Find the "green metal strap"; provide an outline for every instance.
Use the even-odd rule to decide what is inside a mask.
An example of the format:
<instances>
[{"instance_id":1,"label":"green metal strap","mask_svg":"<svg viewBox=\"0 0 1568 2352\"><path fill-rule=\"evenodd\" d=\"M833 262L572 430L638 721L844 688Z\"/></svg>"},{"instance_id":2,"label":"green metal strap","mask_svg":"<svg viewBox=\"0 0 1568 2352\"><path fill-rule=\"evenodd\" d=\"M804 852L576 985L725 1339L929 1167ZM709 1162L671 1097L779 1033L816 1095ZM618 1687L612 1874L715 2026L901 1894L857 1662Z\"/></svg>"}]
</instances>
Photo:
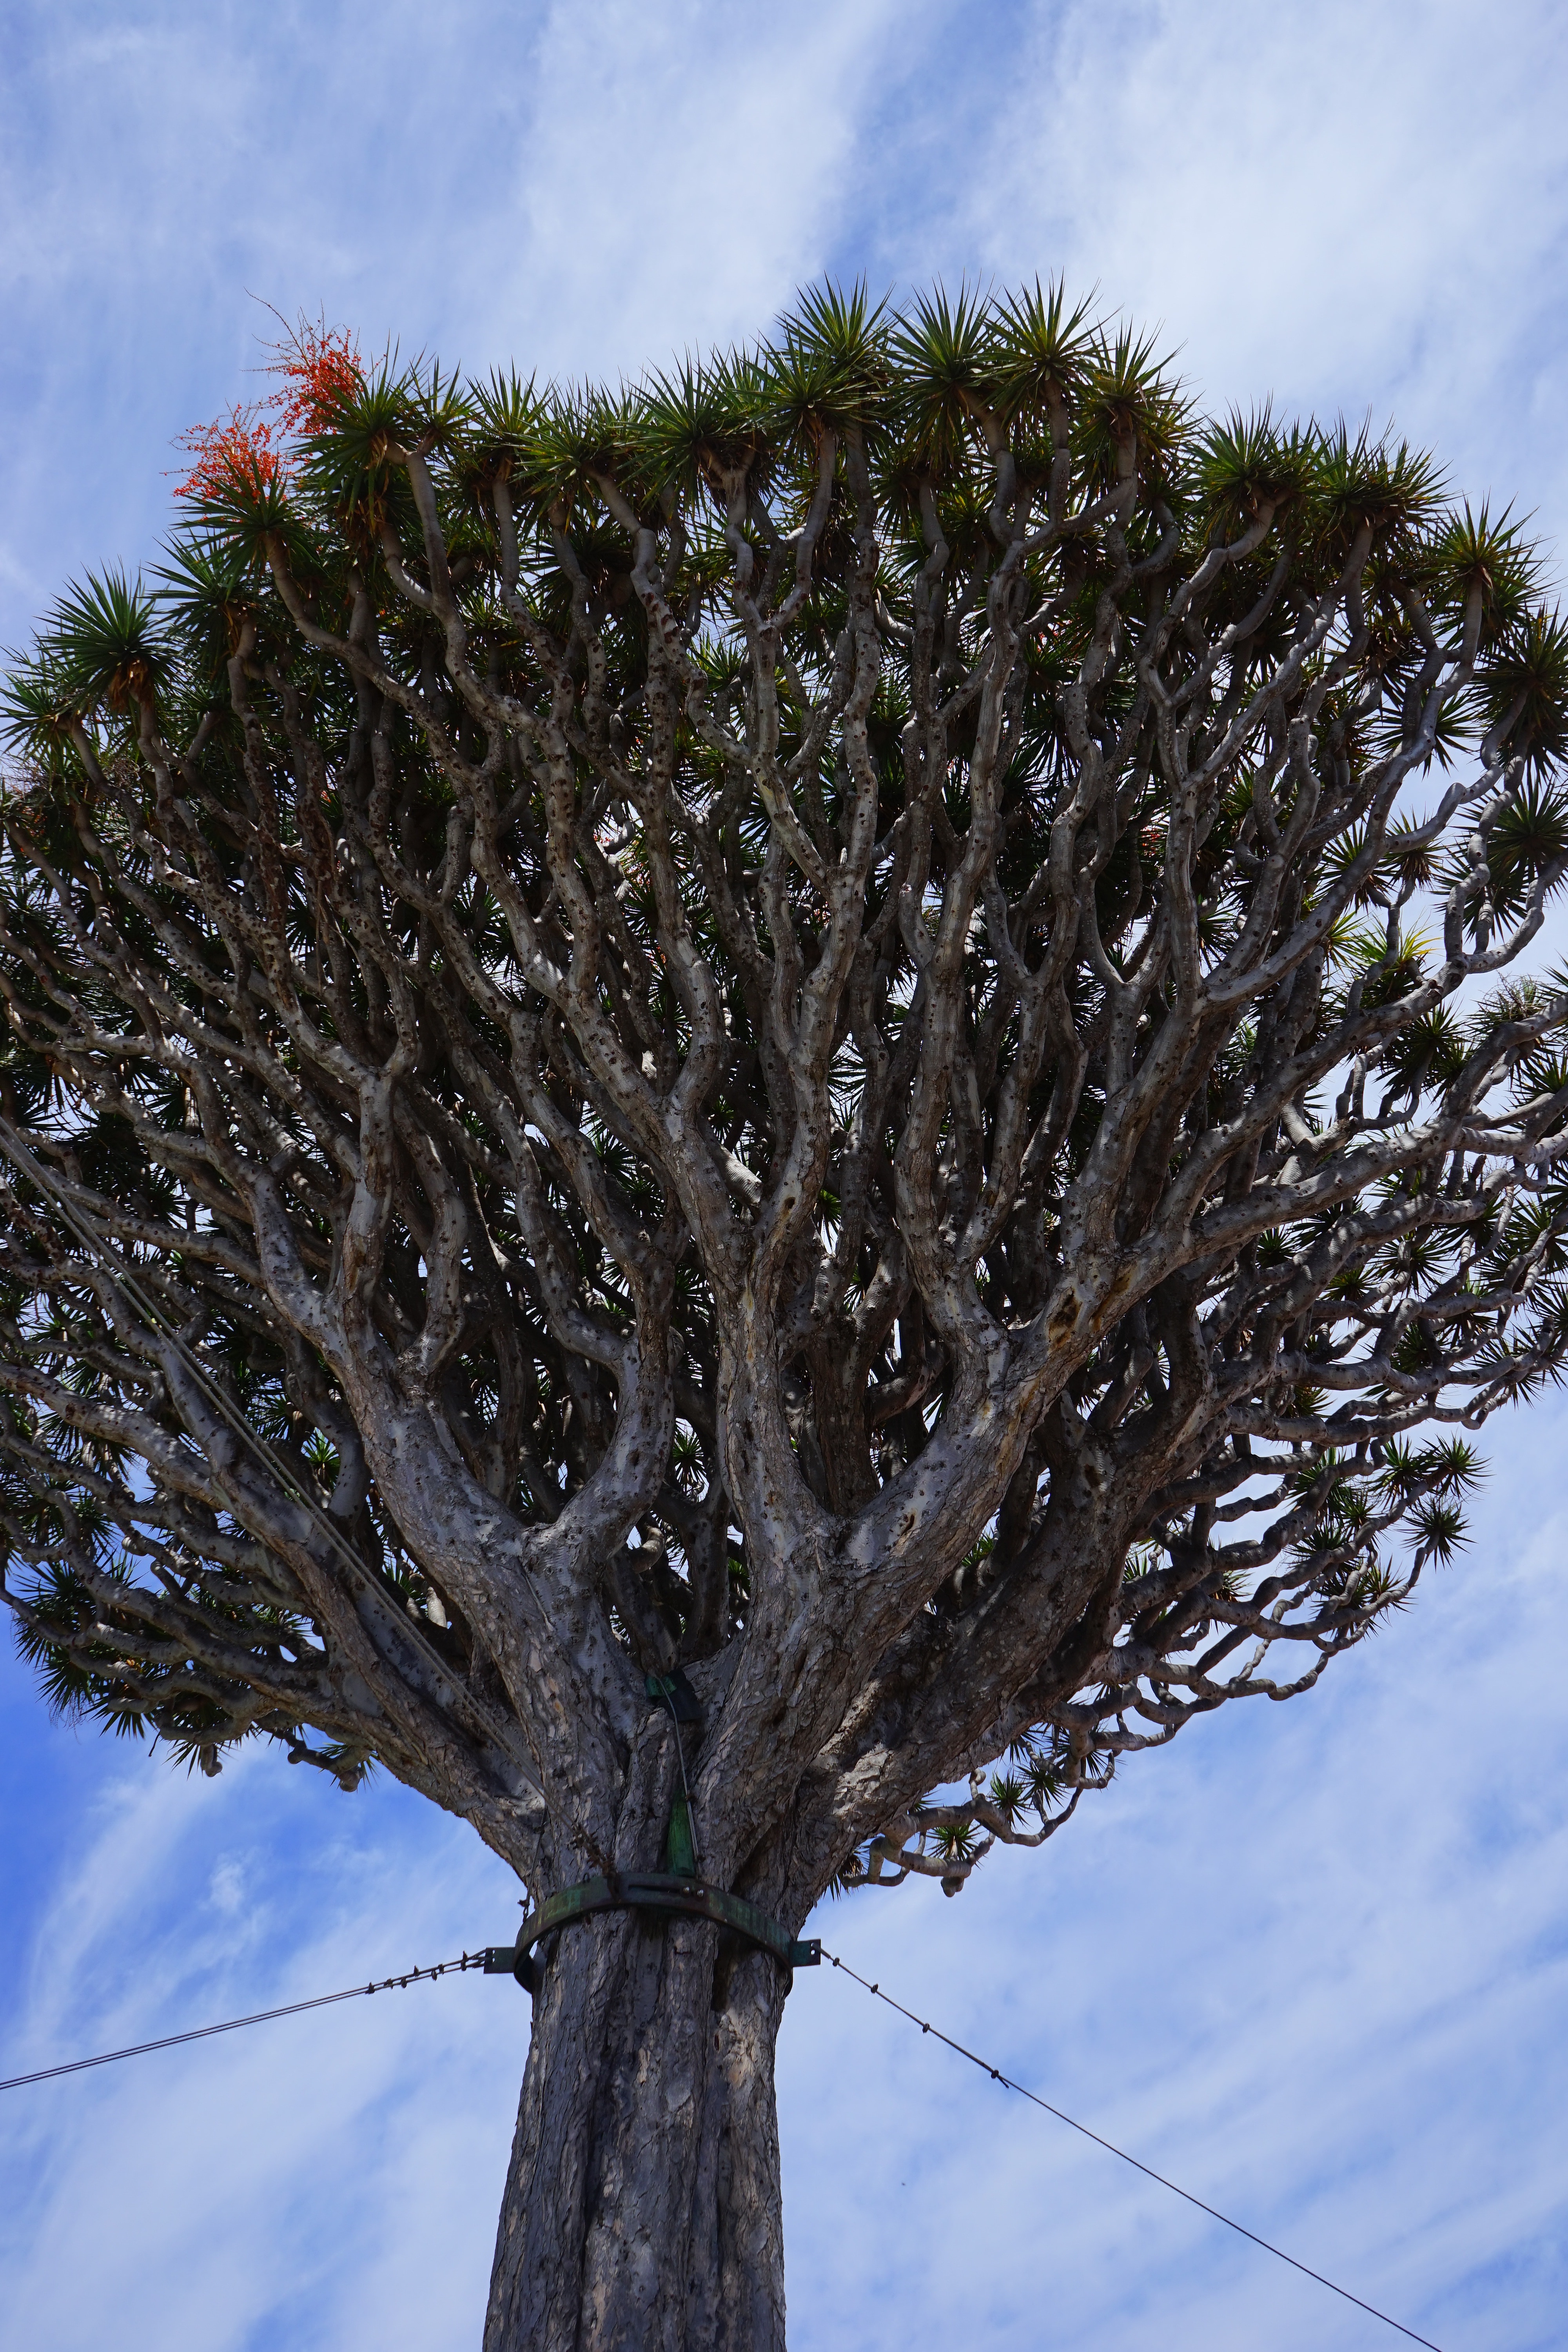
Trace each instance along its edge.
<instances>
[{"instance_id":1,"label":"green metal strap","mask_svg":"<svg viewBox=\"0 0 1568 2352\"><path fill-rule=\"evenodd\" d=\"M689 1801L684 1793L678 1792L673 1801L666 1843L664 1874L689 1881L698 1880L698 1864Z\"/></svg>"},{"instance_id":2,"label":"green metal strap","mask_svg":"<svg viewBox=\"0 0 1568 2352\"><path fill-rule=\"evenodd\" d=\"M523 1923L514 1948L489 1948L483 1956L486 1973L510 1973L531 1993L538 1990L538 1964L531 1958L532 1948L544 1937L580 1919L614 1910L638 1909L711 1920L771 1955L787 1969L819 1965L822 1949L818 1939L794 1940L785 1929L743 1898L690 1877L667 1873L622 1873L596 1876L545 1898Z\"/></svg>"}]
</instances>

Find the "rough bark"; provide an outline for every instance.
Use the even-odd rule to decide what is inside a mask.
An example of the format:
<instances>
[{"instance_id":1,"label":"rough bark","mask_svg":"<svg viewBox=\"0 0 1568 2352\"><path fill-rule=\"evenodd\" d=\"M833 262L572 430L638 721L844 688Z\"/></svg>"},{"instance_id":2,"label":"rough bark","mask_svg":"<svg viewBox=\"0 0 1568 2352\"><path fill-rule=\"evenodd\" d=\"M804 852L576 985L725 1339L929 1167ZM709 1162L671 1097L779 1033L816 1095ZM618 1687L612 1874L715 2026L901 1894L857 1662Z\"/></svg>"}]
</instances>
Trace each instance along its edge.
<instances>
[{"instance_id":1,"label":"rough bark","mask_svg":"<svg viewBox=\"0 0 1568 2352\"><path fill-rule=\"evenodd\" d=\"M773 2055L785 1991L783 1972L767 1955L721 1956L721 1930L696 1920L648 1925L645 1915L608 1915L559 1933L543 1974L503 2203L485 2339L490 2352L784 2352L784 2247Z\"/></svg>"},{"instance_id":2,"label":"rough bark","mask_svg":"<svg viewBox=\"0 0 1568 2352\"><path fill-rule=\"evenodd\" d=\"M486 2352L784 2352L784 2242L773 2057L789 1979L777 1961L707 1922L637 1912L604 1914L559 1931L538 1948L532 2031L498 2237L486 2333ZM657 1869L680 1778L671 1724L655 1714L635 1742L612 1848L595 1861L619 1869ZM564 1855L552 1867L562 1884L580 1874Z\"/></svg>"}]
</instances>

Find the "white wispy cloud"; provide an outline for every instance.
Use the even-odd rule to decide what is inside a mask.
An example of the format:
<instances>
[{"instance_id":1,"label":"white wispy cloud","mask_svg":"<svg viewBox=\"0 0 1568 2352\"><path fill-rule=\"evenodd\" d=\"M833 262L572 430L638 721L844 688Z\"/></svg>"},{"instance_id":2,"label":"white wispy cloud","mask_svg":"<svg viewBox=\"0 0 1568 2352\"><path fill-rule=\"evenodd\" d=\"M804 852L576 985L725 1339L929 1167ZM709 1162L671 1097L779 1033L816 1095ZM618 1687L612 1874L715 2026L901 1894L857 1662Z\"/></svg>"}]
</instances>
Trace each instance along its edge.
<instances>
[{"instance_id":1,"label":"white wispy cloud","mask_svg":"<svg viewBox=\"0 0 1568 2352\"><path fill-rule=\"evenodd\" d=\"M571 377L660 365L682 349L754 335L823 265L842 221L842 192L854 165L858 122L876 91L892 40L919 37L933 12L868 0L848 7L815 5L764 12L686 4L660 10L614 0L605 7L552 6L539 43L527 137L518 162L511 222L489 224L466 288L472 329L484 350Z\"/></svg>"},{"instance_id":2,"label":"white wispy cloud","mask_svg":"<svg viewBox=\"0 0 1568 2352\"><path fill-rule=\"evenodd\" d=\"M146 560L168 524L174 436L254 392L262 342L277 329L263 303L352 323L370 348L428 349L479 373L502 364L569 377L631 370L755 330L821 268L839 231L857 132L894 39L917 40L933 11L882 0L742 12L699 0L656 11L621 0L517 9L458 0L435 16L408 0L268 10L264 35L251 10L166 4L40 13L0 97L0 290L8 323L0 383L0 643L21 643L65 576L89 563Z\"/></svg>"},{"instance_id":3,"label":"white wispy cloud","mask_svg":"<svg viewBox=\"0 0 1568 2352\"><path fill-rule=\"evenodd\" d=\"M253 2346L468 2346L476 2341L527 2032L527 2003L509 1981L469 1975L415 1987L6 2095L0 2259L7 2340L84 2352L110 2337L133 2348L187 2336L220 2352ZM516 1885L467 1833L384 1786L362 1804L259 1755L237 1761L216 1784L121 1763L79 1831L36 1919L32 1982L4 2038L5 2074L331 1990L510 1937L516 1918Z\"/></svg>"},{"instance_id":4,"label":"white wispy cloud","mask_svg":"<svg viewBox=\"0 0 1568 2352\"><path fill-rule=\"evenodd\" d=\"M1055 273L1156 331L1206 404L1245 405L1272 396L1286 411L1397 425L1437 448L1461 488L1537 509L1555 535L1568 518L1568 458L1552 425L1568 384L1562 258L1568 225L1568 155L1560 123L1568 42L1561 12L1541 0L1500 0L1482 21L1467 0L1391 5L1330 0L1260 8L1245 0L1027 0L1008 14L1008 40L952 44L952 73L919 79L924 111L912 176L894 173L878 223L878 248L889 275L917 284L935 269L1009 282ZM919 201L946 122L962 130L940 203Z\"/></svg>"}]
</instances>

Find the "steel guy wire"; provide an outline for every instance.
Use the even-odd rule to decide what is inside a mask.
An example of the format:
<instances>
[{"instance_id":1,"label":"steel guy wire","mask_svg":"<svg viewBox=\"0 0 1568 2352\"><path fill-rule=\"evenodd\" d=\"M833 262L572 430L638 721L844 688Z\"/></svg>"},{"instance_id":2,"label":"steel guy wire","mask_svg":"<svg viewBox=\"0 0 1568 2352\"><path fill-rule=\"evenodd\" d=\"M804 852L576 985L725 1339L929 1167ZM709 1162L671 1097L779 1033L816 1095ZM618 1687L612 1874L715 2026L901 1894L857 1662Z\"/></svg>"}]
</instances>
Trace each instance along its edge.
<instances>
[{"instance_id":1,"label":"steel guy wire","mask_svg":"<svg viewBox=\"0 0 1568 2352\"><path fill-rule=\"evenodd\" d=\"M983 2070L1005 2089L1015 2091L1063 2123L1258 2246L1431 2352L1440 2352L1440 2347L1275 2245L1061 2110L884 1992L879 1983L863 1979L848 1963L823 1949L822 1957L891 2009Z\"/></svg>"},{"instance_id":2,"label":"steel guy wire","mask_svg":"<svg viewBox=\"0 0 1568 2352\"><path fill-rule=\"evenodd\" d=\"M437 1979L447 1973L483 1968L485 1955L464 1953L459 1958L324 1995L109 2052L53 2065L0 2082L0 2092L208 2038L252 2025L395 1989L405 1989L413 1982Z\"/></svg>"},{"instance_id":3,"label":"steel guy wire","mask_svg":"<svg viewBox=\"0 0 1568 2352\"><path fill-rule=\"evenodd\" d=\"M168 1346L220 1417L326 1538L334 1553L380 1602L389 1598L319 1502L231 1402L183 1339L176 1327L114 1253L105 1248L10 1122L0 1116L0 1148L53 1202L77 1240ZM484 1729L542 1800L546 1794L533 1769L518 1756L515 1741L484 1704L465 1690L459 1703ZM446 1682L454 1682L453 1673L412 1618L398 1618L399 1629ZM536 1605L543 1609L531 1576L524 1570Z\"/></svg>"},{"instance_id":4,"label":"steel guy wire","mask_svg":"<svg viewBox=\"0 0 1568 2352\"><path fill-rule=\"evenodd\" d=\"M983 2071L1005 2089L1011 2090L1259 2248L1430 2352L1440 2352L1440 2347L1165 2176L1036 2093L886 1993L878 1983L864 1978L846 1961L824 1949L822 1957L880 2001ZM329 1994L26 2073L0 2082L1 2092L205 2039L259 2023L426 1980L487 1967L484 1950L442 1963Z\"/></svg>"}]
</instances>

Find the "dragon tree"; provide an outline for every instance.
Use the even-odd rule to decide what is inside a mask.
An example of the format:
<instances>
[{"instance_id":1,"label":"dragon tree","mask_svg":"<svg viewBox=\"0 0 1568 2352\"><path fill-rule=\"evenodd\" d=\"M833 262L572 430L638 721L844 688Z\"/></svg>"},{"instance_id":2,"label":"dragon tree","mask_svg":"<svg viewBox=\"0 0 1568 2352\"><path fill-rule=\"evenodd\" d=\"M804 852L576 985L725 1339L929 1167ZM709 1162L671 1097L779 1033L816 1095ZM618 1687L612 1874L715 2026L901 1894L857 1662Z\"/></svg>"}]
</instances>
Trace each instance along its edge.
<instances>
[{"instance_id":1,"label":"dragon tree","mask_svg":"<svg viewBox=\"0 0 1568 2352\"><path fill-rule=\"evenodd\" d=\"M693 1901L585 1915L533 1948L534 2019L490 2287L487 2352L779 2352L785 2308L773 2052L791 1975L733 1898L788 1943L825 1892L936 1878L952 1895L994 1846L1043 1844L1119 1766L1232 1701L1302 1694L1457 1551L1486 1418L1560 1373L1568 1344L1568 996L1529 954L1568 865L1568 641L1518 523L1460 499L1411 447L1268 412L1205 416L1147 341L1042 288L877 310L857 291L815 290L756 345L605 392L363 360L349 336L304 326L276 352L273 396L194 435L167 556L143 583L107 572L66 593L12 677L0 893L0 1491L7 1602L48 1699L214 1770L258 1736L352 1788L375 1765L467 1822L540 1901L650 1873Z\"/></svg>"}]
</instances>

